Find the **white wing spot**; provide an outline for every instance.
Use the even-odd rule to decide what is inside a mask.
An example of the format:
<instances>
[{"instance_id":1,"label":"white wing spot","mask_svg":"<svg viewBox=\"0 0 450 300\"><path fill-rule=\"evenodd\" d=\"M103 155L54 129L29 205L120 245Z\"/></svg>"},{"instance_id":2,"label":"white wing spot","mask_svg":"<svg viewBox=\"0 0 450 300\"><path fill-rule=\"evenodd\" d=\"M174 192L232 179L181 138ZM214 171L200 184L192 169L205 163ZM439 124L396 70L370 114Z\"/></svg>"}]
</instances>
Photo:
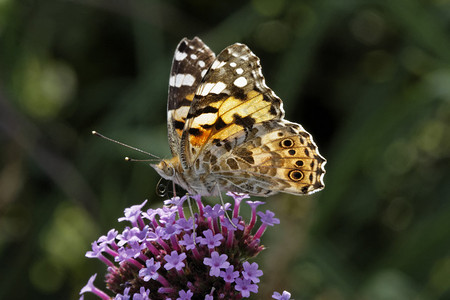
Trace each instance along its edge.
<instances>
[{"instance_id":1,"label":"white wing spot","mask_svg":"<svg viewBox=\"0 0 450 300\"><path fill-rule=\"evenodd\" d=\"M170 76L169 83L170 86L174 87L175 85L175 76Z\"/></svg>"},{"instance_id":2,"label":"white wing spot","mask_svg":"<svg viewBox=\"0 0 450 300\"><path fill-rule=\"evenodd\" d=\"M242 68L238 68L235 70L237 74L241 75L243 73L243 69Z\"/></svg>"},{"instance_id":3,"label":"white wing spot","mask_svg":"<svg viewBox=\"0 0 450 300\"><path fill-rule=\"evenodd\" d=\"M212 88L214 84L212 83L204 83L199 86L197 92L196 90L196 94L203 96L205 96L209 93Z\"/></svg>"},{"instance_id":4,"label":"white wing spot","mask_svg":"<svg viewBox=\"0 0 450 300\"><path fill-rule=\"evenodd\" d=\"M245 77L241 76L242 77L239 77L232 83L236 86L241 88L247 85L247 81Z\"/></svg>"},{"instance_id":5,"label":"white wing spot","mask_svg":"<svg viewBox=\"0 0 450 300\"><path fill-rule=\"evenodd\" d=\"M226 84L222 82L219 82L215 83L205 83L200 86L197 91L196 94L203 96L205 96L209 94L210 93L218 94L222 92L226 87Z\"/></svg>"},{"instance_id":6,"label":"white wing spot","mask_svg":"<svg viewBox=\"0 0 450 300\"><path fill-rule=\"evenodd\" d=\"M201 73L201 77L204 77L207 71L207 69L204 69Z\"/></svg>"},{"instance_id":7,"label":"white wing spot","mask_svg":"<svg viewBox=\"0 0 450 300\"><path fill-rule=\"evenodd\" d=\"M201 61L198 61L198 65L202 68L206 67L205 66L205 62L203 60L199 60Z\"/></svg>"},{"instance_id":8,"label":"white wing spot","mask_svg":"<svg viewBox=\"0 0 450 300\"><path fill-rule=\"evenodd\" d=\"M195 60L196 58L197 60L197 55L193 54L191 54L190 57Z\"/></svg>"},{"instance_id":9,"label":"white wing spot","mask_svg":"<svg viewBox=\"0 0 450 300\"><path fill-rule=\"evenodd\" d=\"M176 51L175 56L175 60L180 61L186 58L187 57L187 53L182 52L178 51Z\"/></svg>"},{"instance_id":10,"label":"white wing spot","mask_svg":"<svg viewBox=\"0 0 450 300\"><path fill-rule=\"evenodd\" d=\"M173 118L176 120L183 120L184 117L185 119L189 111L190 107L188 106L182 106L177 109L173 110L170 110L170 112L173 112Z\"/></svg>"},{"instance_id":11,"label":"white wing spot","mask_svg":"<svg viewBox=\"0 0 450 300\"><path fill-rule=\"evenodd\" d=\"M222 82L217 82L211 90L211 93L219 94L226 88L226 84Z\"/></svg>"},{"instance_id":12,"label":"white wing spot","mask_svg":"<svg viewBox=\"0 0 450 300\"><path fill-rule=\"evenodd\" d=\"M181 87L182 85L187 86L191 86L193 85L195 81L195 77L193 75L189 74L176 74L178 75L171 76L169 80L169 85L173 87Z\"/></svg>"},{"instance_id":13,"label":"white wing spot","mask_svg":"<svg viewBox=\"0 0 450 300\"><path fill-rule=\"evenodd\" d=\"M234 68L235 67L238 65L234 62L232 62L231 61L230 66Z\"/></svg>"},{"instance_id":14,"label":"white wing spot","mask_svg":"<svg viewBox=\"0 0 450 300\"><path fill-rule=\"evenodd\" d=\"M215 69L220 68L226 64L227 63L216 60L211 67L213 69Z\"/></svg>"},{"instance_id":15,"label":"white wing spot","mask_svg":"<svg viewBox=\"0 0 450 300\"><path fill-rule=\"evenodd\" d=\"M190 126L193 127L198 127L202 125L209 125L214 124L217 120L217 114L215 113L204 113L199 116L193 119L192 125L191 123Z\"/></svg>"},{"instance_id":16,"label":"white wing spot","mask_svg":"<svg viewBox=\"0 0 450 300\"><path fill-rule=\"evenodd\" d=\"M190 74L186 74L184 80L182 81L182 85L191 86L193 85L195 81L195 77L194 76Z\"/></svg>"}]
</instances>

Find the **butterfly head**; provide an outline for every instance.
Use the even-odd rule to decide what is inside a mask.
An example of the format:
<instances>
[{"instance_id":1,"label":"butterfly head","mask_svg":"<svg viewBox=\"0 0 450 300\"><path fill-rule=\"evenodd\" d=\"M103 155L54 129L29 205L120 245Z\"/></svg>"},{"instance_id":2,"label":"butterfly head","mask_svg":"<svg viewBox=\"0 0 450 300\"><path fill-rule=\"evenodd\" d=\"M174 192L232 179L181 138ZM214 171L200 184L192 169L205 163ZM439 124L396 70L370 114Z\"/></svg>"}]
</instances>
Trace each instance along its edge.
<instances>
[{"instance_id":1,"label":"butterfly head","mask_svg":"<svg viewBox=\"0 0 450 300\"><path fill-rule=\"evenodd\" d=\"M183 172L181 164L179 158L176 156L170 159L165 159L161 160L158 164L150 164L162 178L169 180L180 186L187 191L194 192L186 181L183 176Z\"/></svg>"},{"instance_id":2,"label":"butterfly head","mask_svg":"<svg viewBox=\"0 0 450 300\"><path fill-rule=\"evenodd\" d=\"M157 172L160 176L164 178L172 181L175 175L175 168L171 160L161 160L159 164L153 164L151 165Z\"/></svg>"}]
</instances>

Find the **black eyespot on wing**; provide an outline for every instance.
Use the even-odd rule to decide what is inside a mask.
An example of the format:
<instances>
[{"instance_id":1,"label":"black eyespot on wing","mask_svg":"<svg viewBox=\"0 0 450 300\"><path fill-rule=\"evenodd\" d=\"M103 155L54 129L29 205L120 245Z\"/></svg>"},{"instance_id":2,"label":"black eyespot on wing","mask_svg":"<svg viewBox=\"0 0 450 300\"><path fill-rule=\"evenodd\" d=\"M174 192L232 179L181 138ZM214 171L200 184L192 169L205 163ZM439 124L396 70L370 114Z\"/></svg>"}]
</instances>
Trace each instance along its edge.
<instances>
[{"instance_id":1,"label":"black eyespot on wing","mask_svg":"<svg viewBox=\"0 0 450 300\"><path fill-rule=\"evenodd\" d=\"M301 160L297 160L295 163L296 166L300 167L304 165L304 162Z\"/></svg>"},{"instance_id":2,"label":"black eyespot on wing","mask_svg":"<svg viewBox=\"0 0 450 300\"><path fill-rule=\"evenodd\" d=\"M280 142L280 146L283 148L289 148L293 146L294 146L294 142L291 138L287 138L285 139Z\"/></svg>"},{"instance_id":3,"label":"black eyespot on wing","mask_svg":"<svg viewBox=\"0 0 450 300\"><path fill-rule=\"evenodd\" d=\"M295 170L291 170L288 174L289 178L294 181L300 181L303 177L304 176L302 172L299 170L293 169Z\"/></svg>"}]
</instances>

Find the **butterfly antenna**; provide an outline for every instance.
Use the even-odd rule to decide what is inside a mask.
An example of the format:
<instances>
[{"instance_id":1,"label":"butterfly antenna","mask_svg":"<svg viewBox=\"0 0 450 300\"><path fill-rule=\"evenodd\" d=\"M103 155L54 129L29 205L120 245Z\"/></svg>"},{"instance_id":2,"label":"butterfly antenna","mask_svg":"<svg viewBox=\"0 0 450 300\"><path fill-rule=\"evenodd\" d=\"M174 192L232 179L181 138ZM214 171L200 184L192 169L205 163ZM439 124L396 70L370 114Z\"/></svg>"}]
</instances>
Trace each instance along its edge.
<instances>
[{"instance_id":1,"label":"butterfly antenna","mask_svg":"<svg viewBox=\"0 0 450 300\"><path fill-rule=\"evenodd\" d=\"M92 131L92 134L98 136L102 138L120 145L136 151L140 152L156 159L160 160L161 158L155 155L140 149L126 144L113 139L105 136L101 134L96 131ZM126 156L125 160L130 161L139 161L137 160L131 159L127 157Z\"/></svg>"},{"instance_id":2,"label":"butterfly antenna","mask_svg":"<svg viewBox=\"0 0 450 300\"><path fill-rule=\"evenodd\" d=\"M160 159L153 158L149 159L136 159L128 157L125 157L124 160L128 162L146 162L159 161Z\"/></svg>"}]
</instances>

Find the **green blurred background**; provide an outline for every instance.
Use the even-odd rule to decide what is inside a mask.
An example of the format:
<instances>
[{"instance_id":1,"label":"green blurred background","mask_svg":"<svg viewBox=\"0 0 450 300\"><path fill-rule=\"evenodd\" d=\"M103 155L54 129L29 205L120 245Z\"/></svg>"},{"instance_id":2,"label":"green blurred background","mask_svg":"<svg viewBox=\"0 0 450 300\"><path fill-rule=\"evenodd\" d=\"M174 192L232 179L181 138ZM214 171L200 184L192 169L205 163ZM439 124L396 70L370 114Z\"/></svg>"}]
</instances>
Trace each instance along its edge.
<instances>
[{"instance_id":1,"label":"green blurred background","mask_svg":"<svg viewBox=\"0 0 450 300\"><path fill-rule=\"evenodd\" d=\"M271 197L263 209L272 209L282 224L268 230L262 239L267 248L256 260L265 272L257 299L268 299L273 291L289 290L296 299L450 299L450 0L394 0L348 1L326 0L183 1L119 0L0 0L0 299L74 299L91 274L99 272L96 283L101 288L105 267L101 262L83 257L92 241L111 228L124 228L116 221L126 207L148 198L152 206L161 205L162 200L154 195L158 176L146 163L125 163L123 157L145 158L140 154L91 136L93 129L166 158L169 154L165 120L168 79L174 49L181 38L199 36L216 52L235 42L244 42L260 57L267 82L284 101L287 119L301 123L314 137L322 154L328 159L325 190L312 196L300 197L281 195Z\"/></svg>"}]
</instances>

